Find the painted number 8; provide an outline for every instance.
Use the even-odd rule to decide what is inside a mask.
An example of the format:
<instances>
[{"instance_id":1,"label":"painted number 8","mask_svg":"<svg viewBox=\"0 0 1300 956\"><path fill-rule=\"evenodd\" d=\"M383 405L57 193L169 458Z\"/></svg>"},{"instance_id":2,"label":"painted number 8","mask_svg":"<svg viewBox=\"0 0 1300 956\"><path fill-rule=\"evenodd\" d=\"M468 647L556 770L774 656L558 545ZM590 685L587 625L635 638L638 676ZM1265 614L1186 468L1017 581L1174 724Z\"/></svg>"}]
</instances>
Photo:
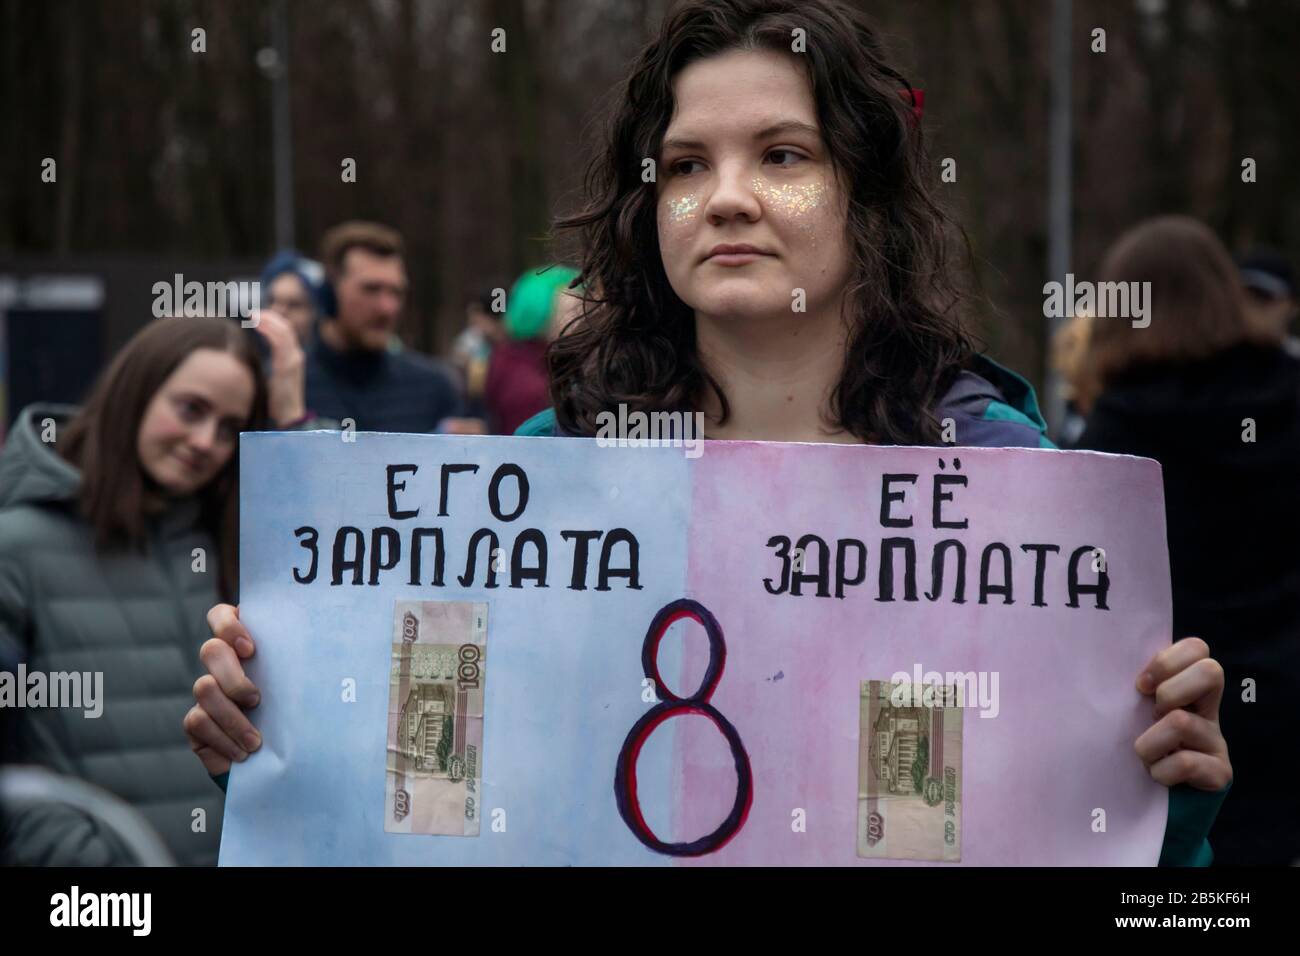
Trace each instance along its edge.
<instances>
[{"instance_id":1,"label":"painted number 8","mask_svg":"<svg viewBox=\"0 0 1300 956\"><path fill-rule=\"evenodd\" d=\"M653 681L660 701L639 719L628 734L619 755L614 784L616 801L623 820L641 842L652 850L672 856L699 856L719 850L743 827L752 802L752 774L747 753L736 729L709 701L721 678L726 656L725 640L716 618L699 603L688 599L680 599L663 607L652 621L643 644L642 659L644 675ZM709 834L691 842L669 843L659 839L644 820L638 800L636 769L640 751L652 732L668 719L685 714L697 714L709 718L727 740L733 757L737 780L735 800L730 812L718 828ZM667 688L659 673L657 660L660 643L669 626L685 618L695 619L704 629L709 643L709 664L700 688L691 697L679 698Z\"/></svg>"}]
</instances>

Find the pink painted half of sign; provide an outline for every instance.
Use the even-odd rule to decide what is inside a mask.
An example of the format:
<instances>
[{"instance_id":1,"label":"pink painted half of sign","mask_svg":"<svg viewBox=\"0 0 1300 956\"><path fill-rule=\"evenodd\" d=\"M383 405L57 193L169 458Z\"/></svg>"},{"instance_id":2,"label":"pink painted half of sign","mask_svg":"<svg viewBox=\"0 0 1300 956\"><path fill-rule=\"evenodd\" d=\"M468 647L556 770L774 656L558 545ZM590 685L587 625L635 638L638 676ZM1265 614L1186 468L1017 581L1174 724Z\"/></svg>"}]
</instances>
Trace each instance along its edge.
<instances>
[{"instance_id":1,"label":"pink painted half of sign","mask_svg":"<svg viewBox=\"0 0 1300 956\"><path fill-rule=\"evenodd\" d=\"M1152 702L1134 689L1138 671L1171 637L1170 591L1160 470L1153 461L1116 456L994 449L921 449L888 456L889 471L918 474L891 514L914 520L911 528L880 528L883 456L866 446L809 445L796 457L770 444L713 442L694 465L688 594L717 616L728 648L725 670L710 702L739 730L754 772L754 799L744 826L723 849L685 864L866 865L857 855L859 684L905 672L984 672L988 693L963 710L962 865L1154 865L1166 823L1167 791L1150 778L1132 747L1152 721ZM677 776L673 823L675 839L697 838L717 827L735 789L735 775L726 743L706 719L681 718L675 736ZM780 578L781 563L768 539L810 534L826 539L833 563L839 538L859 538L867 548L866 579L837 598L831 569L831 596L769 594L763 581ZM1076 608L1067 607L1067 562L1084 545L1103 549L1110 581L1105 611L1086 593ZM880 541L891 534L915 540L917 600L904 601L902 556L898 556L893 601L879 600ZM996 593L980 604L980 555L994 539L1006 543L1013 557L1012 604ZM954 564L949 555L942 594L930 601L932 546L948 537L966 545L965 602L954 603ZM943 520L969 520L963 530L932 527L933 476L963 474L969 482L941 505ZM698 687L704 664L703 641L686 641L680 688ZM1035 555L1024 544L1055 544L1044 565L1041 606L1035 606ZM817 555L809 553L804 570L817 570ZM1080 579L1096 581L1088 559Z\"/></svg>"}]
</instances>

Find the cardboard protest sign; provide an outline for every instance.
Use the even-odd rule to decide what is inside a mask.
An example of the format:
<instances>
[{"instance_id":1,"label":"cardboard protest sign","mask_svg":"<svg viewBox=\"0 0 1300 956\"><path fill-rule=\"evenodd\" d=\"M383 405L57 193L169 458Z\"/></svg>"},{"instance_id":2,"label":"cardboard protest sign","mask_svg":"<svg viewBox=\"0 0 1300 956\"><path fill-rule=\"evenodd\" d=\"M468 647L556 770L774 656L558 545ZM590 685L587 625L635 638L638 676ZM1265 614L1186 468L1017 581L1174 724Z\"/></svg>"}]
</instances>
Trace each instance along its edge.
<instances>
[{"instance_id":1,"label":"cardboard protest sign","mask_svg":"<svg viewBox=\"0 0 1300 956\"><path fill-rule=\"evenodd\" d=\"M221 858L222 864L1155 864L1165 827L1167 791L1150 779L1132 748L1153 710L1133 687L1138 669L1170 639L1170 594L1160 470L1154 461L1096 454L1026 450L710 442L696 459L675 448L604 448L594 440L316 433L245 434L241 444L241 616L259 644L248 671L263 693L253 717L265 744L230 776Z\"/></svg>"}]
</instances>

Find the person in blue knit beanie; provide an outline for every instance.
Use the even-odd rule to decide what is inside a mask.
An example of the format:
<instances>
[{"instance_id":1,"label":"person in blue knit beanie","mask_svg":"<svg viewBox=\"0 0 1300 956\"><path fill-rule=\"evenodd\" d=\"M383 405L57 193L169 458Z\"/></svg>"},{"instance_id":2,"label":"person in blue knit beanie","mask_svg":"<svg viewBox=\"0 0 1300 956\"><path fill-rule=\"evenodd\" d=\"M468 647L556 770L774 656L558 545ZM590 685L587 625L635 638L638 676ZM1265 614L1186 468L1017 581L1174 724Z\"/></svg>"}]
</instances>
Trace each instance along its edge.
<instances>
[{"instance_id":1,"label":"person in blue knit beanie","mask_svg":"<svg viewBox=\"0 0 1300 956\"><path fill-rule=\"evenodd\" d=\"M279 313L289 321L301 343L307 343L320 316L332 314L332 296L321 264L308 258L296 250L288 249L279 251L267 264L260 277L261 304L263 308Z\"/></svg>"}]
</instances>

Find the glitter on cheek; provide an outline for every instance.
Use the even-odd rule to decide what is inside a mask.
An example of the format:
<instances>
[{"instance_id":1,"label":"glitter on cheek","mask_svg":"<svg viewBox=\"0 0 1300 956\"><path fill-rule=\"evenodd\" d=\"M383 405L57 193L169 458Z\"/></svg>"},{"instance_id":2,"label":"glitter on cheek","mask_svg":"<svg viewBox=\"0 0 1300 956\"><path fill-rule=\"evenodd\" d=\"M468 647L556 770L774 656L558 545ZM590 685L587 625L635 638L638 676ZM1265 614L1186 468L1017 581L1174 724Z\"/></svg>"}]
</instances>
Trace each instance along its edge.
<instances>
[{"instance_id":1,"label":"glitter on cheek","mask_svg":"<svg viewBox=\"0 0 1300 956\"><path fill-rule=\"evenodd\" d=\"M814 246L816 242L819 214L825 204L826 188L821 182L806 184L784 184L774 186L756 177L751 184L753 191L771 212L795 222Z\"/></svg>"},{"instance_id":2,"label":"glitter on cheek","mask_svg":"<svg viewBox=\"0 0 1300 956\"><path fill-rule=\"evenodd\" d=\"M694 194L679 198L667 200L670 222L675 226L682 226L692 223L696 218L699 208L699 197Z\"/></svg>"}]
</instances>

